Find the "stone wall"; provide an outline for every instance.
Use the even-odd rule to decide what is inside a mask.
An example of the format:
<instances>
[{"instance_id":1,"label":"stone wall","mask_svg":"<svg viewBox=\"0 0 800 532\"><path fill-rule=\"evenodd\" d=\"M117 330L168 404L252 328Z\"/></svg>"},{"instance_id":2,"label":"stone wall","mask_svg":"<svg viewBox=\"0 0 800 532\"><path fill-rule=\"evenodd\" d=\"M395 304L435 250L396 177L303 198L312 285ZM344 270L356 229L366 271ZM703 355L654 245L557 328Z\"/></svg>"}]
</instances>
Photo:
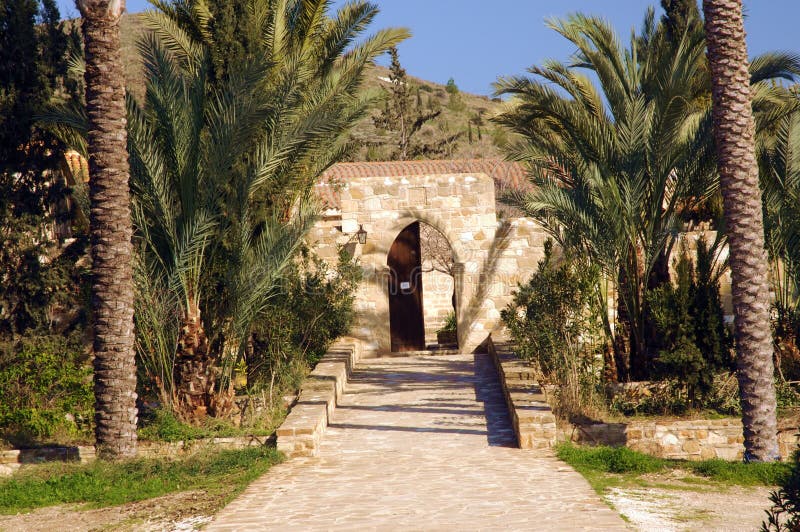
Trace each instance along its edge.
<instances>
[{"instance_id":1,"label":"stone wall","mask_svg":"<svg viewBox=\"0 0 800 532\"><path fill-rule=\"evenodd\" d=\"M681 420L634 420L623 423L584 423L574 424L563 422L556 430L556 421L545 393L536 381L530 364L517 358L508 344L489 340L488 344L489 352L496 364L517 440L521 448L536 449L552 447L558 441L571 441L577 443L592 445L625 446L637 451L659 457L673 459L702 460L716 458L727 460L741 460L743 456L743 428L740 418ZM789 425L781 427L778 434L780 456L787 461L798 448L798 427Z\"/></svg>"},{"instance_id":2,"label":"stone wall","mask_svg":"<svg viewBox=\"0 0 800 532\"><path fill-rule=\"evenodd\" d=\"M303 383L297 401L284 422L277 430L277 448L290 458L304 456L315 456L318 452L320 443L329 423L333 418L337 404L345 390L347 381L355 365L361 356L360 343L351 339L340 339L330 348Z\"/></svg>"},{"instance_id":3,"label":"stone wall","mask_svg":"<svg viewBox=\"0 0 800 532\"><path fill-rule=\"evenodd\" d=\"M518 359L508 345L500 342L496 343L490 338L487 344L489 353L495 364L507 404L518 446L523 449L549 449L557 443L557 426L555 417L543 391L535 380L530 364Z\"/></svg>"},{"instance_id":4,"label":"stone wall","mask_svg":"<svg viewBox=\"0 0 800 532\"><path fill-rule=\"evenodd\" d=\"M269 438L264 436L244 436L236 437L212 438L171 442L138 441L137 458L175 458L189 455L209 448L232 450L267 445ZM10 475L24 464L33 464L58 461L88 463L96 460L95 446L52 446L32 449L17 449L0 451L0 476Z\"/></svg>"},{"instance_id":5,"label":"stone wall","mask_svg":"<svg viewBox=\"0 0 800 532\"><path fill-rule=\"evenodd\" d=\"M311 233L310 244L322 257L334 257L339 246L347 246L364 269L364 278L356 297L356 322L352 334L363 342L367 352L384 353L390 350L388 278L387 254L397 235L410 224L419 221L430 225L444 236L452 248L455 261L454 289L456 296L459 345L464 352L471 352L484 342L490 333L501 334L500 312L507 304L516 285L528 279L543 255L545 232L533 220L522 218L498 221L495 208L495 182L486 174L411 175L402 177L353 177L338 189L339 209L330 211ZM426 313L426 336L433 337L443 305L432 303ZM367 241L364 245L356 243L355 236L360 227L367 231ZM423 278L423 297L426 292Z\"/></svg>"},{"instance_id":6,"label":"stone wall","mask_svg":"<svg viewBox=\"0 0 800 532\"><path fill-rule=\"evenodd\" d=\"M702 460L716 458L727 460L741 460L743 456L743 428L740 418L719 419L640 421L633 421L625 423L598 423L573 425L562 429L559 436L562 440L595 445L626 446L637 451L664 458L694 460ZM780 455L786 461L798 447L798 428L787 427L779 431Z\"/></svg>"}]
</instances>

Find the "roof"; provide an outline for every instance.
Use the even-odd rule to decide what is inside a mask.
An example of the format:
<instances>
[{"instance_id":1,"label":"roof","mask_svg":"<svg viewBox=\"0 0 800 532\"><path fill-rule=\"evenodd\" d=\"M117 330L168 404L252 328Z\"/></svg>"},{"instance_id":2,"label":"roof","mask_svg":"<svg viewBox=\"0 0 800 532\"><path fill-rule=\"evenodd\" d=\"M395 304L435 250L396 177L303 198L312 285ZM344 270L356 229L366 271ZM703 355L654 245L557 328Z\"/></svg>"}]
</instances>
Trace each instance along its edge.
<instances>
[{"instance_id":1,"label":"roof","mask_svg":"<svg viewBox=\"0 0 800 532\"><path fill-rule=\"evenodd\" d=\"M340 207L339 189L336 185L344 184L353 179L375 177L397 177L430 175L484 173L494 180L498 198L501 192L512 191L523 191L531 188L524 167L518 163L492 159L471 159L469 160L426 160L371 162L353 162L339 163L332 166L323 174L321 181L323 186L317 186L317 191L326 207L336 209ZM87 161L78 152L71 150L65 153L65 158L74 180L88 182L89 178Z\"/></svg>"},{"instance_id":2,"label":"roof","mask_svg":"<svg viewBox=\"0 0 800 532\"><path fill-rule=\"evenodd\" d=\"M524 190L530 187L524 167L518 163L492 159L472 159L468 160L435 160L339 163L334 165L323 174L322 184L344 184L353 179L371 177L399 177L421 175L431 175L477 173L483 173L493 178L497 192L512 190ZM338 208L340 204L339 194L336 186L321 186L318 190L323 201L331 208Z\"/></svg>"}]
</instances>

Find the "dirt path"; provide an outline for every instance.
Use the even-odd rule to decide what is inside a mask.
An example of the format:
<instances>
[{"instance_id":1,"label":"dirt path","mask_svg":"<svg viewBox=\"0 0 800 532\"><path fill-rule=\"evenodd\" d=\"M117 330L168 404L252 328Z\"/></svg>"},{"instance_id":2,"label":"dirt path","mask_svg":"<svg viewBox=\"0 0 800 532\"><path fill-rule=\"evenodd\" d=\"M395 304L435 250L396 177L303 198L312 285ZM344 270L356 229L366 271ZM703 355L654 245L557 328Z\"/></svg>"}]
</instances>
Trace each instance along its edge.
<instances>
[{"instance_id":1,"label":"dirt path","mask_svg":"<svg viewBox=\"0 0 800 532\"><path fill-rule=\"evenodd\" d=\"M221 501L218 497L211 497L201 492L181 492L143 501L112 507L96 509L84 509L78 505L65 505L43 508L29 513L10 516L0 516L0 530L4 532L75 532L116 530L153 532L158 531L187 531L194 530L211 520L211 515L219 509Z\"/></svg>"},{"instance_id":2,"label":"dirt path","mask_svg":"<svg viewBox=\"0 0 800 532\"><path fill-rule=\"evenodd\" d=\"M733 487L720 492L711 491L707 489L700 491L690 491L656 488L612 488L605 498L639 530L667 532L676 531L754 531L759 529L765 517L764 511L770 504L768 499L769 489L764 487L752 488Z\"/></svg>"},{"instance_id":3,"label":"dirt path","mask_svg":"<svg viewBox=\"0 0 800 532\"><path fill-rule=\"evenodd\" d=\"M293 460L273 468L214 518L208 530L490 530L626 530L627 524L599 498L582 476L547 452L524 451L514 447L514 438L498 379L488 355L457 355L369 360L360 362L315 458Z\"/></svg>"}]
</instances>

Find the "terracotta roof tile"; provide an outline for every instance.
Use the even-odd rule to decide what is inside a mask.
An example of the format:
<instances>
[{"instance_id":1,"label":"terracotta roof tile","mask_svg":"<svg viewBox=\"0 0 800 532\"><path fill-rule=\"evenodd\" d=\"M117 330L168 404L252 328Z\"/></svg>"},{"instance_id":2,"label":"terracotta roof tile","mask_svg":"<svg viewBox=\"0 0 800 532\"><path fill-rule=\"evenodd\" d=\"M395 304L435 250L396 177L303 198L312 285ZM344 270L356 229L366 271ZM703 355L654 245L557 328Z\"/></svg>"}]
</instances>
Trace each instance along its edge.
<instances>
[{"instance_id":1,"label":"terracotta roof tile","mask_svg":"<svg viewBox=\"0 0 800 532\"><path fill-rule=\"evenodd\" d=\"M317 188L323 202L330 208L339 208L340 202L337 185L346 183L351 179L370 177L396 177L422 175L484 173L493 178L498 192L505 190L524 190L530 187L523 165L517 163L491 159L474 159L470 160L431 160L409 161L365 162L339 163L334 165L323 174L322 183Z\"/></svg>"}]
</instances>

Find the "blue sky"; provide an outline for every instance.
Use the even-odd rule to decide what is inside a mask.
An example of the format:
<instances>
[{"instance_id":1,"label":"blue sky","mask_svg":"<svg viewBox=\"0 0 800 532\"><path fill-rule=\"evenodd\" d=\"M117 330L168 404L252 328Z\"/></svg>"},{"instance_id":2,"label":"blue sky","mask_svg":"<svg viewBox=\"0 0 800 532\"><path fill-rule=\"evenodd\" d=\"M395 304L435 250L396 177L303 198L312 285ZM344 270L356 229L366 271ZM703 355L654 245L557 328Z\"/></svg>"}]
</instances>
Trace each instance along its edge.
<instances>
[{"instance_id":1,"label":"blue sky","mask_svg":"<svg viewBox=\"0 0 800 532\"><path fill-rule=\"evenodd\" d=\"M523 73L527 67L548 58L566 60L573 50L564 39L544 26L545 19L578 11L602 16L610 21L620 34L627 38L632 27L639 27L647 6L658 5L658 0L374 0L382 10L373 29L390 26L404 26L411 29L413 37L400 46L400 60L409 73L427 80L444 83L452 76L461 89L478 94L491 94L491 83L499 76ZM773 50L800 51L800 36L797 27L800 16L800 0L745 0L746 19L745 25L748 36L748 48L751 55ZM63 16L74 15L77 11L72 0L58 0ZM147 0L127 0L128 12L138 12L147 8ZM342 5L345 0L336 0L335 5Z\"/></svg>"}]
</instances>

